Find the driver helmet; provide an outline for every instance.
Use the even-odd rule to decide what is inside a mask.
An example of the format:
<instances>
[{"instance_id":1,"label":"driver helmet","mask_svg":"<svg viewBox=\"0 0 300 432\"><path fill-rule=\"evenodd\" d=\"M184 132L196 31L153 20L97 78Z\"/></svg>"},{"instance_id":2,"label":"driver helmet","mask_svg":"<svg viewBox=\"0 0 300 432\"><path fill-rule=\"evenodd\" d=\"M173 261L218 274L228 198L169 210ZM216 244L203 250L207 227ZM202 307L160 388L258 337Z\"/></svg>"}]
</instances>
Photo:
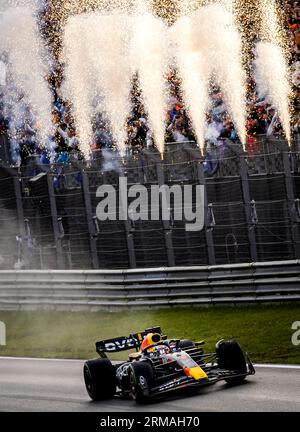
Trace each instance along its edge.
<instances>
[{"instance_id":1,"label":"driver helmet","mask_svg":"<svg viewBox=\"0 0 300 432\"><path fill-rule=\"evenodd\" d=\"M148 346L153 345L151 344L157 343L162 341L162 338L160 334L158 333L148 333L144 338L141 344L140 349L143 350ZM149 348L149 352L154 352L154 349L157 347L151 347L153 348Z\"/></svg>"}]
</instances>

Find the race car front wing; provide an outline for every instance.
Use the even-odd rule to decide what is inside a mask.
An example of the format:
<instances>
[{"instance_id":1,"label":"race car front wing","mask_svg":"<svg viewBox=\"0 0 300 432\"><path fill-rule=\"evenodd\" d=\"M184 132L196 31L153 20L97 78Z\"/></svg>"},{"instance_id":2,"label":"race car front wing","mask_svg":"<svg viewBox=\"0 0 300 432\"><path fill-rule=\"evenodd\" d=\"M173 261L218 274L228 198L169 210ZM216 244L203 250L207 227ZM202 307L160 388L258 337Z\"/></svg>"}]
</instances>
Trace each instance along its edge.
<instances>
[{"instance_id":1,"label":"race car front wing","mask_svg":"<svg viewBox=\"0 0 300 432\"><path fill-rule=\"evenodd\" d=\"M247 367L247 371L233 370L229 370L221 369L216 365L206 365L203 369L206 373L207 377L196 381L191 377L185 375L172 378L154 387L150 391L150 396L153 397L157 396L178 390L186 388L199 388L203 386L215 383L226 379L242 377L246 375L251 375L255 374L255 369L250 358L246 352Z\"/></svg>"}]
</instances>

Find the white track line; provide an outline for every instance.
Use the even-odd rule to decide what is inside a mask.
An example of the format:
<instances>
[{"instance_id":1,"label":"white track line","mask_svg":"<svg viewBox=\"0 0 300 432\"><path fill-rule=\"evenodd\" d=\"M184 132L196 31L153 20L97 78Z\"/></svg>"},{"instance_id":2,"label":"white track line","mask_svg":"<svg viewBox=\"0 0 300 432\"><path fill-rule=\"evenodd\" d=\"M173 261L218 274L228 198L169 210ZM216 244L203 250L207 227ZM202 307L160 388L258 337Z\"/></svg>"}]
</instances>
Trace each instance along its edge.
<instances>
[{"instance_id":1,"label":"white track line","mask_svg":"<svg viewBox=\"0 0 300 432\"><path fill-rule=\"evenodd\" d=\"M82 359L83 360L77 359L66 359L48 358L40 358L22 357L15 357L5 356L1 357L0 355L0 361L3 360L16 360L35 361L43 361L64 362L83 362L86 360Z\"/></svg>"},{"instance_id":2,"label":"white track line","mask_svg":"<svg viewBox=\"0 0 300 432\"><path fill-rule=\"evenodd\" d=\"M67 359L47 358L41 358L21 357L13 357L5 356L1 357L0 355L0 360L15 360L36 361L40 361L67 362L83 362L86 360L82 359L83 360L77 359ZM255 367L264 368L273 368L292 369L300 369L300 365L293 365L273 364L265 364L261 363L263 364L254 364Z\"/></svg>"},{"instance_id":3,"label":"white track line","mask_svg":"<svg viewBox=\"0 0 300 432\"><path fill-rule=\"evenodd\" d=\"M300 369L300 365L291 365L273 364L254 364L255 367L264 368L274 368L291 369Z\"/></svg>"}]
</instances>

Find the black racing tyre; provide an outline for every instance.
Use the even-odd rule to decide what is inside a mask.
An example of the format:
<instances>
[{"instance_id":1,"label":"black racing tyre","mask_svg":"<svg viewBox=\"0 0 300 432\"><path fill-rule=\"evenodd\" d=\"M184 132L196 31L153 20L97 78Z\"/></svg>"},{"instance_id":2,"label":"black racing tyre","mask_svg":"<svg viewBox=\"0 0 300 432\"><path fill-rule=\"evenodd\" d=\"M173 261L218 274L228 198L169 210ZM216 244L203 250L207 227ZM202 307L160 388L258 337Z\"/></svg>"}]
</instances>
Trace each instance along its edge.
<instances>
[{"instance_id":1,"label":"black racing tyre","mask_svg":"<svg viewBox=\"0 0 300 432\"><path fill-rule=\"evenodd\" d=\"M247 367L245 357L243 352L240 346L237 341L231 340L226 341L221 339L216 345L216 350L218 365L219 368L228 370L241 371L241 376L226 379L225 381L230 384L238 384L244 381L246 377Z\"/></svg>"},{"instance_id":2,"label":"black racing tyre","mask_svg":"<svg viewBox=\"0 0 300 432\"><path fill-rule=\"evenodd\" d=\"M184 340L180 340L178 344L178 348L180 348L184 350L186 348L190 348L195 347L195 345L193 341L186 339L182 339Z\"/></svg>"},{"instance_id":3,"label":"black racing tyre","mask_svg":"<svg viewBox=\"0 0 300 432\"><path fill-rule=\"evenodd\" d=\"M95 401L100 400L108 399L113 397L116 391L116 375L114 367L109 359L102 359L98 359L90 360L85 362L83 372L86 389L91 399Z\"/></svg>"},{"instance_id":4,"label":"black racing tyre","mask_svg":"<svg viewBox=\"0 0 300 432\"><path fill-rule=\"evenodd\" d=\"M153 368L151 364L147 362L140 362L132 362L129 368L129 378L131 394L133 399L138 403L145 403L149 402L150 398L150 393L151 389L154 385L154 373Z\"/></svg>"}]
</instances>

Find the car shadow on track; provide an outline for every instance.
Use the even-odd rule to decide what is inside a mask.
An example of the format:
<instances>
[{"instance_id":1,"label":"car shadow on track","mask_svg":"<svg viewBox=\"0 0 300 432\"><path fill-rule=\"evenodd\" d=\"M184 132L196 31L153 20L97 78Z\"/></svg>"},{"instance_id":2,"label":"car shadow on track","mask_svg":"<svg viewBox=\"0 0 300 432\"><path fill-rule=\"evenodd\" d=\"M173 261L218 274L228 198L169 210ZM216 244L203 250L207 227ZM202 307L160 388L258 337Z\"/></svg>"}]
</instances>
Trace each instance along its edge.
<instances>
[{"instance_id":1,"label":"car shadow on track","mask_svg":"<svg viewBox=\"0 0 300 432\"><path fill-rule=\"evenodd\" d=\"M220 391L225 392L223 391L228 391L234 389L239 389L244 388L250 386L255 383L252 381L247 381L238 384L218 383L206 386L201 388L195 389L187 389L172 393L170 395L158 397L152 400L147 404L151 405L155 405L157 403L169 402L184 399L194 398L195 396L199 396L204 397L213 393L217 393Z\"/></svg>"}]
</instances>

